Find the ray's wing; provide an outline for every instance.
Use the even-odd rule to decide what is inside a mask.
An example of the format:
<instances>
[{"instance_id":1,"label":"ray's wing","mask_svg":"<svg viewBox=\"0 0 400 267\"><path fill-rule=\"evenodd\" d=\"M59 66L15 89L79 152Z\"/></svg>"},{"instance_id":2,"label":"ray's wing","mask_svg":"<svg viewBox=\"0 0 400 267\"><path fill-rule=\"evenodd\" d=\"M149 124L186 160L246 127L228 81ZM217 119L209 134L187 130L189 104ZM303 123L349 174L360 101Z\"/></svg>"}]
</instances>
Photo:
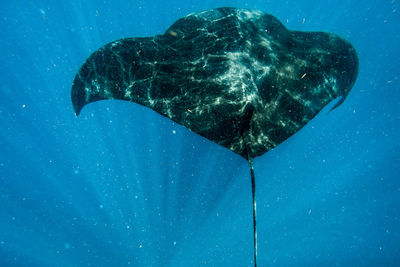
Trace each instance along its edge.
<instances>
[{"instance_id":1,"label":"ray's wing","mask_svg":"<svg viewBox=\"0 0 400 267\"><path fill-rule=\"evenodd\" d=\"M221 8L188 15L174 23L164 34L146 38L129 38L115 41L106 45L93 53L82 66L75 78L70 96L77 115L87 103L105 99L121 99L134 102L150 108L174 121L246 158L259 156L276 146L296 132L318 113L325 105L340 95L346 96L354 83L358 69L358 60L355 51L351 45L336 35L325 33L310 33L289 31L273 16L257 11L229 8Z\"/></svg>"}]
</instances>

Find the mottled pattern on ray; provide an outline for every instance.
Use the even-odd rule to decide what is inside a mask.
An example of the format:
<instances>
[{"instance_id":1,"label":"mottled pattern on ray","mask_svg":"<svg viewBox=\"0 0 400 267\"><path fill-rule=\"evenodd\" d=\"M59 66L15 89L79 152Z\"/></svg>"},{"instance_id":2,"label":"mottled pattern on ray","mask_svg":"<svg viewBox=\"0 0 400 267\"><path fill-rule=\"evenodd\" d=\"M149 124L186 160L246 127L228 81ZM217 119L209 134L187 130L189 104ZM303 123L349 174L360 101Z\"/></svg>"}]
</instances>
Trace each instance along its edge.
<instances>
[{"instance_id":1,"label":"mottled pattern on ray","mask_svg":"<svg viewBox=\"0 0 400 267\"><path fill-rule=\"evenodd\" d=\"M311 119L328 103L339 96L346 97L356 79L358 68L358 60L354 48L347 42L336 35L327 33L289 31L273 16L258 11L230 8L221 8L189 15L177 21L162 35L144 38L128 38L109 43L92 54L83 65L75 78L71 94L75 111L78 115L83 106L91 102L104 99L123 99L144 105L197 133L221 145L246 158L259 156L273 148L302 128Z\"/></svg>"}]
</instances>

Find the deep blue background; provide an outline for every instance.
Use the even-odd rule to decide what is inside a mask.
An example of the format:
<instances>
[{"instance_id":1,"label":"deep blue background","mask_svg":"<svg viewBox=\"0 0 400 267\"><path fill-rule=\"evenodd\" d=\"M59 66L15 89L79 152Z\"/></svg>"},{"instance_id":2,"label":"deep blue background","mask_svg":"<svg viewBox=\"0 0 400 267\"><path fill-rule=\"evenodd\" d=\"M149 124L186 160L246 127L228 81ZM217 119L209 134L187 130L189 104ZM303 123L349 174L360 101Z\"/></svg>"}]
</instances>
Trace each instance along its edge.
<instances>
[{"instance_id":1,"label":"deep blue background","mask_svg":"<svg viewBox=\"0 0 400 267\"><path fill-rule=\"evenodd\" d=\"M0 266L124 266L130 264L136 266L253 266L251 188L247 162L233 153L138 105L121 101L104 101L88 105L76 119L70 101L70 88L75 74L89 54L104 44L119 38L160 34L179 18L189 13L222 6L246 7L261 10L276 16L290 29L334 32L349 40L357 49L360 60L359 78L343 105L329 114L324 110L301 131L272 151L255 160L257 187L259 266L397 266L400 262L400 5L398 0L332 1L309 0L305 1L144 1L36 1L1 1L0 10Z\"/></svg>"}]
</instances>

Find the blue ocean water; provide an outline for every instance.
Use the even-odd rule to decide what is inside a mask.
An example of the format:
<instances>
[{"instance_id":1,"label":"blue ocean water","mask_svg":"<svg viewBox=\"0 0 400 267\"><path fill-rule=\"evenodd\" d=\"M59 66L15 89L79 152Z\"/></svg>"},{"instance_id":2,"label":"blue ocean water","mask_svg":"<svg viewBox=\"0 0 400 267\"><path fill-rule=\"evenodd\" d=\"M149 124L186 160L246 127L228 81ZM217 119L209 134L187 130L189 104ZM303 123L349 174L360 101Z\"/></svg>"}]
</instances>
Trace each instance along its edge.
<instances>
[{"instance_id":1,"label":"blue ocean water","mask_svg":"<svg viewBox=\"0 0 400 267\"><path fill-rule=\"evenodd\" d=\"M298 133L273 150L254 160L257 186L258 238L259 266L400 266L400 5L398 0L279 1L275 0L253 1L36 1L2 1L0 5L0 189L0 266L253 266L253 237L250 175L247 162L235 154L138 105L122 101L103 101L89 105L76 118L70 100L70 90L73 79L80 66L91 53L108 42L125 37L148 36L162 33L177 19L189 13L224 6L258 9L276 16L287 28L294 30L334 32L349 40L358 52L360 63L358 80L344 103L332 112L327 108Z\"/></svg>"}]
</instances>

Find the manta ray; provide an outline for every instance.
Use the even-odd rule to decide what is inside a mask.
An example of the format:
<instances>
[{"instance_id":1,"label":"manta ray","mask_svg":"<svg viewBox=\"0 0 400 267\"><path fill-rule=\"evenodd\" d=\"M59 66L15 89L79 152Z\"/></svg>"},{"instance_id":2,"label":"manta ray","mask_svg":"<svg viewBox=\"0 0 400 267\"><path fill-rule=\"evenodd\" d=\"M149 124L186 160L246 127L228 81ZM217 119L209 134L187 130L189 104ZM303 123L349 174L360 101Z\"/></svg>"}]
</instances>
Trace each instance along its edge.
<instances>
[{"instance_id":1,"label":"manta ray","mask_svg":"<svg viewBox=\"0 0 400 267\"><path fill-rule=\"evenodd\" d=\"M252 188L254 239L254 265L257 266L257 246L255 180L252 160L274 148L301 129L308 122L326 105L336 98L342 97L332 109L338 107L346 98L355 82L358 71L358 58L355 50L350 43L335 34L319 32L288 31L281 22L271 15L259 11L226 7L190 14L178 20L163 34L152 37L126 38L109 43L92 53L79 70L73 82L71 94L72 103L77 116L86 104L104 99L118 99L130 101L147 107L198 134L238 154L249 162Z\"/></svg>"}]
</instances>

